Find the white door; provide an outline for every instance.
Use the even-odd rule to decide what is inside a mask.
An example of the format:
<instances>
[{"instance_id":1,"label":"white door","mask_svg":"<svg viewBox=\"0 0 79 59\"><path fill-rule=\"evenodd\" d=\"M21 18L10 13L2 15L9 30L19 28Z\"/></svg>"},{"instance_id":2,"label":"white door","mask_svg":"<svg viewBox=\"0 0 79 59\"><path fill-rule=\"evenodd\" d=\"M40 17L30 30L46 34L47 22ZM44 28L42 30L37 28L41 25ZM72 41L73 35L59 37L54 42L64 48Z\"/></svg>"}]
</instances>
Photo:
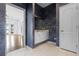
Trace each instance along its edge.
<instances>
[{"instance_id":1,"label":"white door","mask_svg":"<svg viewBox=\"0 0 79 59\"><path fill-rule=\"evenodd\" d=\"M59 46L64 49L75 52L77 52L77 47L78 41L77 43L78 39L78 22L79 16L77 12L76 4L71 3L73 4L68 4L59 8L59 38L60 36L59 41Z\"/></svg>"}]
</instances>

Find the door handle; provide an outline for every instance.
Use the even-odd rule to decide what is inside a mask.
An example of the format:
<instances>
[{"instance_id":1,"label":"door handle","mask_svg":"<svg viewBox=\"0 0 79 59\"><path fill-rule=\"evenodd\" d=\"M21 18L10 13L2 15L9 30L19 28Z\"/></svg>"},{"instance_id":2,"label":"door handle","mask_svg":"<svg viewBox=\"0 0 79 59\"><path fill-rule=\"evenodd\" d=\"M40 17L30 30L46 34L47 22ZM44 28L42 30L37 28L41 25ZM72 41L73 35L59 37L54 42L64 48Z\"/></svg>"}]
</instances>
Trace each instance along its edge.
<instances>
[{"instance_id":1,"label":"door handle","mask_svg":"<svg viewBox=\"0 0 79 59\"><path fill-rule=\"evenodd\" d=\"M61 30L61 32L64 32L64 30Z\"/></svg>"}]
</instances>

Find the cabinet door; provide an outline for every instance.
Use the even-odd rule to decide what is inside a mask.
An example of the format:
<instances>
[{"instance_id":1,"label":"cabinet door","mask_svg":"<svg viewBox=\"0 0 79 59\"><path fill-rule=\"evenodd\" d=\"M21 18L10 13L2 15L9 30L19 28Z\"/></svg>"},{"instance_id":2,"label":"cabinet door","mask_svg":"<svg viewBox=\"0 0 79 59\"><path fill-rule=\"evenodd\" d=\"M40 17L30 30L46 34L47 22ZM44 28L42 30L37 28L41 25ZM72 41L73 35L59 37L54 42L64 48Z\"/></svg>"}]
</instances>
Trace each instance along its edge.
<instances>
[{"instance_id":1,"label":"cabinet door","mask_svg":"<svg viewBox=\"0 0 79 59\"><path fill-rule=\"evenodd\" d=\"M59 8L59 29L60 27L59 32L59 38L60 36L59 41L59 46L64 49L71 50L69 51L77 52L77 47L78 33L78 28L77 30L78 23L78 19L77 15L76 4L68 4Z\"/></svg>"}]
</instances>

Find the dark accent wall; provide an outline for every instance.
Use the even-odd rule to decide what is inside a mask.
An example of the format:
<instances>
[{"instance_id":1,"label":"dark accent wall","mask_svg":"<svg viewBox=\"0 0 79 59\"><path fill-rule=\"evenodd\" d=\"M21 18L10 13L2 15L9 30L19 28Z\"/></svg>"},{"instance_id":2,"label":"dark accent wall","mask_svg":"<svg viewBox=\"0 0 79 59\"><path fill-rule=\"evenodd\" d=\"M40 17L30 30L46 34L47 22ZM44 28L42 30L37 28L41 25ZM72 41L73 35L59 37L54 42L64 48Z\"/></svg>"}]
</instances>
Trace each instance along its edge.
<instances>
[{"instance_id":1,"label":"dark accent wall","mask_svg":"<svg viewBox=\"0 0 79 59\"><path fill-rule=\"evenodd\" d=\"M45 8L43 8L37 4L35 2L35 15L42 18L43 16L44 18L44 12L43 9Z\"/></svg>"},{"instance_id":2,"label":"dark accent wall","mask_svg":"<svg viewBox=\"0 0 79 59\"><path fill-rule=\"evenodd\" d=\"M47 25L49 28L49 41L57 42L56 41L56 4L54 3L50 5L45 8L46 17L45 21L46 19Z\"/></svg>"},{"instance_id":3,"label":"dark accent wall","mask_svg":"<svg viewBox=\"0 0 79 59\"><path fill-rule=\"evenodd\" d=\"M45 16L45 12L44 8L43 8L37 4L35 4L35 15L38 17L35 17L35 29L39 29L37 30L42 29L40 30L44 29L48 29L47 28L45 25L45 21L44 20Z\"/></svg>"},{"instance_id":4,"label":"dark accent wall","mask_svg":"<svg viewBox=\"0 0 79 59\"><path fill-rule=\"evenodd\" d=\"M39 29L44 30L45 29L49 30L49 41L51 41L55 42L56 40L56 4L54 4L56 3L52 4L44 8L43 9L44 13L41 15L44 15L45 19L39 18L35 18L35 29Z\"/></svg>"},{"instance_id":5,"label":"dark accent wall","mask_svg":"<svg viewBox=\"0 0 79 59\"><path fill-rule=\"evenodd\" d=\"M6 41L5 36L6 38L5 33L5 4L1 3L0 4L0 56L4 56L5 55L5 51Z\"/></svg>"},{"instance_id":6,"label":"dark accent wall","mask_svg":"<svg viewBox=\"0 0 79 59\"><path fill-rule=\"evenodd\" d=\"M33 34L34 36L33 29L34 24L33 26L34 23L33 20L34 22L33 17L33 6L30 2L30 4L28 4L27 11L27 44L28 46L33 48L34 44L34 37Z\"/></svg>"}]
</instances>

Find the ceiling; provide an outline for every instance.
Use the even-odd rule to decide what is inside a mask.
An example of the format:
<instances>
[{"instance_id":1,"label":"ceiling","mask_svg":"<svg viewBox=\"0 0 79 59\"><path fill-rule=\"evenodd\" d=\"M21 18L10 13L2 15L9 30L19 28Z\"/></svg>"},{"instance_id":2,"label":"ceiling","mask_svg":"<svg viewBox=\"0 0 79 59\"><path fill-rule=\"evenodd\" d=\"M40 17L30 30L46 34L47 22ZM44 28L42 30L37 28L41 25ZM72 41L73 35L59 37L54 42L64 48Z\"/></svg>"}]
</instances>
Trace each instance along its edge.
<instances>
[{"instance_id":1,"label":"ceiling","mask_svg":"<svg viewBox=\"0 0 79 59\"><path fill-rule=\"evenodd\" d=\"M44 8L51 4L52 3L36 3L39 5Z\"/></svg>"}]
</instances>

